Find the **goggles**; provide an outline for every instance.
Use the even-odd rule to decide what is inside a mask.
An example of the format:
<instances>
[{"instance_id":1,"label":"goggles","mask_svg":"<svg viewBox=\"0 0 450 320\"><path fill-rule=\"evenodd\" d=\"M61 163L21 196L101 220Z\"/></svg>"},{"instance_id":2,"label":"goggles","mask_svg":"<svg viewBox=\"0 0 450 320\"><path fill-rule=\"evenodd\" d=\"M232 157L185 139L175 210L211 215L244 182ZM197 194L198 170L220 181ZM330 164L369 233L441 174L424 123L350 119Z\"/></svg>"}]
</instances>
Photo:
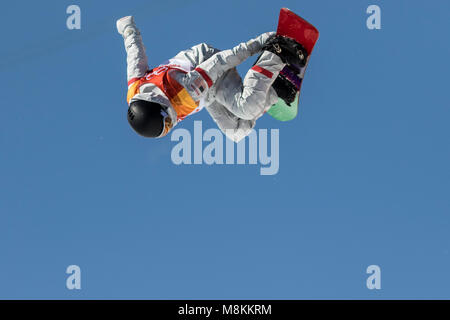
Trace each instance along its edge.
<instances>
[{"instance_id":1,"label":"goggles","mask_svg":"<svg viewBox=\"0 0 450 320\"><path fill-rule=\"evenodd\" d=\"M163 116L163 120L164 124L163 130L161 134L158 138L160 138L166 136L170 131L173 127L173 123L171 118L167 112L166 110L161 110L161 115Z\"/></svg>"}]
</instances>

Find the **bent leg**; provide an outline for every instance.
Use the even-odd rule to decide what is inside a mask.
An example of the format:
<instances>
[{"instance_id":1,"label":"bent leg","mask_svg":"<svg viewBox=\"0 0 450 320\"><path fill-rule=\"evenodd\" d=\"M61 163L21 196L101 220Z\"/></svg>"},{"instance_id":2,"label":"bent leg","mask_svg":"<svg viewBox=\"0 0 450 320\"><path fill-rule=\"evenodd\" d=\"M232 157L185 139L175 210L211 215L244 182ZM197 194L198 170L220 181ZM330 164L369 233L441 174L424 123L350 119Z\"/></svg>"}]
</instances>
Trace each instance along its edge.
<instances>
[{"instance_id":1,"label":"bent leg","mask_svg":"<svg viewBox=\"0 0 450 320\"><path fill-rule=\"evenodd\" d=\"M230 112L239 118L247 120L253 120L259 118L264 112L269 107L277 101L278 97L275 91L271 86L285 65L279 57L271 52L265 51L260 57L255 65L249 70L244 79L243 84L239 75L235 69L228 72L215 86L214 95L216 100L226 107Z\"/></svg>"}]
</instances>

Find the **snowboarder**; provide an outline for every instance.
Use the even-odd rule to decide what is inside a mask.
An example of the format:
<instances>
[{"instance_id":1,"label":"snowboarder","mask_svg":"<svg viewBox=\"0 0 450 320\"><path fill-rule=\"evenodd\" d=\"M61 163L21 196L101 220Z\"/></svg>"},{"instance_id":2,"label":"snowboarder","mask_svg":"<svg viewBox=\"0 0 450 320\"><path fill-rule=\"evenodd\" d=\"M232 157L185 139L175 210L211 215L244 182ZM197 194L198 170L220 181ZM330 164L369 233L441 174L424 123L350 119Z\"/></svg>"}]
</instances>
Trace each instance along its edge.
<instances>
[{"instance_id":1,"label":"snowboarder","mask_svg":"<svg viewBox=\"0 0 450 320\"><path fill-rule=\"evenodd\" d=\"M139 134L145 137L164 137L179 122L205 107L220 129L233 141L239 141L249 134L260 116L282 97L289 104L295 94L278 75L286 65L304 65L307 55L302 46L290 39L278 36L273 32L267 32L254 39L241 43L232 49L221 51L203 43L181 52L165 63L150 70L141 35L131 15L117 20L117 29L124 39L127 56L127 66L128 88L127 101L129 105L127 117L132 128ZM246 75L243 82L236 69L239 64L249 57L261 53L256 62Z\"/></svg>"}]
</instances>

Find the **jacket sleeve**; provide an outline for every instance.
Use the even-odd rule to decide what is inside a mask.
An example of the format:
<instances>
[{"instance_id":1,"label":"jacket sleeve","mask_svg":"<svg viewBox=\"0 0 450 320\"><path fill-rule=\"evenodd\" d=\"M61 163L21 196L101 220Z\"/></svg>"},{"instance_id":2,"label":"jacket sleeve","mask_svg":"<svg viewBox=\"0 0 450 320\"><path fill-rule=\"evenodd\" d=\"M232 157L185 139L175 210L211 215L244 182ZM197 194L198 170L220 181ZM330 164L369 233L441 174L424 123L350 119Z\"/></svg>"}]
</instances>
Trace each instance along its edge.
<instances>
[{"instance_id":1,"label":"jacket sleeve","mask_svg":"<svg viewBox=\"0 0 450 320\"><path fill-rule=\"evenodd\" d=\"M208 59L216 53L220 51L220 50L213 47L205 43L200 44L196 45L187 50L182 51L175 56L174 59L183 59L187 60L191 63L194 68Z\"/></svg>"},{"instance_id":2,"label":"jacket sleeve","mask_svg":"<svg viewBox=\"0 0 450 320\"><path fill-rule=\"evenodd\" d=\"M195 69L184 76L181 81L183 85L188 91L191 96L195 101L199 101L207 96L209 90L214 84L224 73L240 64L249 57L261 51L264 45L268 39L275 35L275 32L269 32L263 34L256 38L240 44L232 49L216 52L209 57L199 54L203 51L202 47L207 48L208 46L203 44L196 48L193 48L191 53L195 58L202 57L194 61Z\"/></svg>"},{"instance_id":3,"label":"jacket sleeve","mask_svg":"<svg viewBox=\"0 0 450 320\"><path fill-rule=\"evenodd\" d=\"M133 25L134 26L128 27L124 35L124 42L127 55L127 79L129 83L133 79L143 77L148 70L148 60L145 49L140 32L137 27Z\"/></svg>"}]
</instances>

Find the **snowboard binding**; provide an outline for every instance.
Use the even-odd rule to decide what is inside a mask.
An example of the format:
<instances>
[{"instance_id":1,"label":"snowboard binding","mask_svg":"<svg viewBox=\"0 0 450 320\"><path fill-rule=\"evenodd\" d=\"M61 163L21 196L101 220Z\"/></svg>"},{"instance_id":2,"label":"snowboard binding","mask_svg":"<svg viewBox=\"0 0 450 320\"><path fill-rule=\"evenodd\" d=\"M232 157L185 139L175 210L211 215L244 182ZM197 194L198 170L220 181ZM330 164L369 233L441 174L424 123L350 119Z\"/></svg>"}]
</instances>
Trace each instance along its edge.
<instances>
[{"instance_id":1,"label":"snowboard binding","mask_svg":"<svg viewBox=\"0 0 450 320\"><path fill-rule=\"evenodd\" d=\"M263 50L269 51L275 54L280 57L282 61L290 66L297 66L301 68L306 65L308 55L306 50L301 44L297 42L293 39L288 37L279 35L276 35L267 41L263 47Z\"/></svg>"}]
</instances>

